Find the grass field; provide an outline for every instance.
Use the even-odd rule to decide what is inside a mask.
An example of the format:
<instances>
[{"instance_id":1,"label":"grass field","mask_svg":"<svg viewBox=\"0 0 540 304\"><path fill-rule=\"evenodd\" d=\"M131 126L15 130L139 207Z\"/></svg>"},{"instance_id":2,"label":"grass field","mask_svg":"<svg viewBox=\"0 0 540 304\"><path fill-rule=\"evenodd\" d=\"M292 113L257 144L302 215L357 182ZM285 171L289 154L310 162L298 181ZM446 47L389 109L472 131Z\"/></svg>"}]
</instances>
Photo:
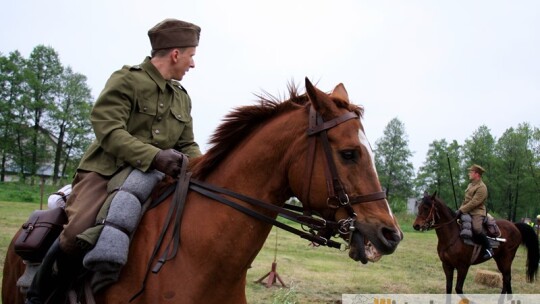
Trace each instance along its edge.
<instances>
[{"instance_id":1,"label":"grass field","mask_svg":"<svg viewBox=\"0 0 540 304\"><path fill-rule=\"evenodd\" d=\"M405 294L428 293L444 293L445 289L444 273L436 253L437 238L434 232L419 233L411 229L413 218L409 216L400 216L400 222L405 235L403 240L394 254L382 258L379 262L362 265L351 260L346 252L324 247L313 248L304 240L293 234L274 228L270 234L265 245L248 272L246 291L249 303L339 303L342 294L373 293L384 294L401 293ZM6 249L14 233L27 218L32 210L39 209L39 203L19 203L0 201L0 268L3 268ZM540 282L526 283L525 276L526 251L522 247L518 252L513 265L512 280L514 293L532 294L540 292ZM493 260L471 268L465 284L465 293L499 293L501 289L483 286L474 282L474 274L480 269L498 271ZM288 287L277 284L270 288L254 282L269 272L274 258L277 264L277 272Z\"/></svg>"}]
</instances>

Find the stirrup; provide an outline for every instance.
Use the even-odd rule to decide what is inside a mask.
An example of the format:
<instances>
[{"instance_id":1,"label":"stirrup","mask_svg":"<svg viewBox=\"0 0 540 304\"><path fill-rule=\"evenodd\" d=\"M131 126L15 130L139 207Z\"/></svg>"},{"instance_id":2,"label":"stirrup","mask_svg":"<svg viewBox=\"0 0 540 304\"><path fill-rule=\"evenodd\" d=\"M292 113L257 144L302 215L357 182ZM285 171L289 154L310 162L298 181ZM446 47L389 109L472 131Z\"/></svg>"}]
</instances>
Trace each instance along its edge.
<instances>
[{"instance_id":1,"label":"stirrup","mask_svg":"<svg viewBox=\"0 0 540 304\"><path fill-rule=\"evenodd\" d=\"M489 259L493 257L494 253L493 253L492 249L486 249L486 251L483 257L485 259Z\"/></svg>"}]
</instances>

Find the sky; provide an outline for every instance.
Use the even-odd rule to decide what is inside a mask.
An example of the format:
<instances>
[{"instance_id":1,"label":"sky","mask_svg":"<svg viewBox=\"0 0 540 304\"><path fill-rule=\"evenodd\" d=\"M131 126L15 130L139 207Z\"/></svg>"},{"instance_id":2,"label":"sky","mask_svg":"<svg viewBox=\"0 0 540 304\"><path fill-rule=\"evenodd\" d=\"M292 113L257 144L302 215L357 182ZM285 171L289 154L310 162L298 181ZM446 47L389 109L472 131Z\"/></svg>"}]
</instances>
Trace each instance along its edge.
<instances>
[{"instance_id":1,"label":"sky","mask_svg":"<svg viewBox=\"0 0 540 304\"><path fill-rule=\"evenodd\" d=\"M287 97L287 85L292 81L303 90L304 77L308 78L322 90L329 92L339 83L344 83L352 102L366 108L363 122L367 136L373 147L390 121L396 117L404 124L415 171L423 164L430 144L435 140L458 141L461 145L482 125L486 125L497 139L509 128L525 122L540 128L540 1L532 0L513 1L499 0L414 0L408 1L370 0L202 0L180 1L100 0L84 1L62 0L0 0L3 13L0 19L0 52L5 56L17 49L26 59L36 45L50 46L58 52L61 63L86 76L94 98L99 95L111 73L125 65L139 64L151 51L147 30L165 18L175 18L195 23L203 29L195 58L195 68L187 73L182 81L192 99L195 136L203 151L209 149L208 140L225 115L234 108L256 103L256 94L267 92L275 96Z\"/></svg>"}]
</instances>

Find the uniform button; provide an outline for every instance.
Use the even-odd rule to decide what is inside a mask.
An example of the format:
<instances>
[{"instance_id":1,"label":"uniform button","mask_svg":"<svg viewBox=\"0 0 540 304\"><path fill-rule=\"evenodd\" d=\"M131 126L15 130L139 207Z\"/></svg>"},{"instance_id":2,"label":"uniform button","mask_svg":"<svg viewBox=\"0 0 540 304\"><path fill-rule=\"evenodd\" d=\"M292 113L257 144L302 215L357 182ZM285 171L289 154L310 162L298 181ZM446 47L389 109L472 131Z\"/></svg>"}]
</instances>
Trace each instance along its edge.
<instances>
[{"instance_id":1,"label":"uniform button","mask_svg":"<svg viewBox=\"0 0 540 304\"><path fill-rule=\"evenodd\" d=\"M183 117L181 115L177 115L177 118L180 119Z\"/></svg>"},{"instance_id":2,"label":"uniform button","mask_svg":"<svg viewBox=\"0 0 540 304\"><path fill-rule=\"evenodd\" d=\"M141 166L142 162L141 160L137 160L136 162L138 166Z\"/></svg>"},{"instance_id":3,"label":"uniform button","mask_svg":"<svg viewBox=\"0 0 540 304\"><path fill-rule=\"evenodd\" d=\"M160 116L156 119L159 121L163 120L162 119L162 117Z\"/></svg>"},{"instance_id":4,"label":"uniform button","mask_svg":"<svg viewBox=\"0 0 540 304\"><path fill-rule=\"evenodd\" d=\"M146 112L147 111L147 107L145 107L147 106L143 107L143 112Z\"/></svg>"},{"instance_id":5,"label":"uniform button","mask_svg":"<svg viewBox=\"0 0 540 304\"><path fill-rule=\"evenodd\" d=\"M159 106L162 108L164 107L164 104L162 103L161 102Z\"/></svg>"},{"instance_id":6,"label":"uniform button","mask_svg":"<svg viewBox=\"0 0 540 304\"><path fill-rule=\"evenodd\" d=\"M154 134L159 134L160 132L159 128L158 130L157 128L154 132L156 133Z\"/></svg>"}]
</instances>

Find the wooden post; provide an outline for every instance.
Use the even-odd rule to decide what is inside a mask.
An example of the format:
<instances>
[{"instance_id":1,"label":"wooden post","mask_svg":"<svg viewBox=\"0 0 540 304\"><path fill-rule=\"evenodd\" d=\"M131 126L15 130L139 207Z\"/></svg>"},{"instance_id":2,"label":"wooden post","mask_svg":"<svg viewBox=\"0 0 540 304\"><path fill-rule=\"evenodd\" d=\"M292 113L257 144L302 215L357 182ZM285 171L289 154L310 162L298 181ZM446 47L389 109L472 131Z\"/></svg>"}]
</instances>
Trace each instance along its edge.
<instances>
[{"instance_id":1,"label":"wooden post","mask_svg":"<svg viewBox=\"0 0 540 304\"><path fill-rule=\"evenodd\" d=\"M41 176L40 183L40 210L43 210L43 203L44 189L44 185L45 181L44 176Z\"/></svg>"},{"instance_id":2,"label":"wooden post","mask_svg":"<svg viewBox=\"0 0 540 304\"><path fill-rule=\"evenodd\" d=\"M268 278L268 279L266 283L266 287L268 288L272 286L272 285L276 283L276 279L280 282L283 287L287 287L285 283L282 280L276 270L277 266L277 264L274 260L271 267L271 271L267 273L267 274L256 281L258 283L264 284L263 281L267 276Z\"/></svg>"},{"instance_id":3,"label":"wooden post","mask_svg":"<svg viewBox=\"0 0 540 304\"><path fill-rule=\"evenodd\" d=\"M275 247L274 260L271 267L271 271L267 273L267 274L260 278L255 282L263 284L263 280L268 277L268 279L266 283L267 288L271 287L275 282L276 284L276 279L280 282L283 287L287 287L280 277L276 270L277 268L277 264L276 260L277 256L277 232L278 230L276 228L276 238Z\"/></svg>"}]
</instances>

